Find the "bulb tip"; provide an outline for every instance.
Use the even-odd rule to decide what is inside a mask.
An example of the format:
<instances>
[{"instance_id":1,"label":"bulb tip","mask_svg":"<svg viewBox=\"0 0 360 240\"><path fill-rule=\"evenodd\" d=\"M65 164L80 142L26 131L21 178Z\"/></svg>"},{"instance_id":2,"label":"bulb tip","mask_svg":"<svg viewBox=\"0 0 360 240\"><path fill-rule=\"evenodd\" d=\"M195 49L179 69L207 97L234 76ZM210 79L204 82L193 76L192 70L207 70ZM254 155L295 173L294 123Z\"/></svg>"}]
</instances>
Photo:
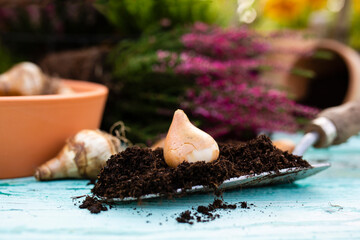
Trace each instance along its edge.
<instances>
[{"instance_id":1,"label":"bulb tip","mask_svg":"<svg viewBox=\"0 0 360 240\"><path fill-rule=\"evenodd\" d=\"M51 178L51 172L49 168L48 170L48 168L44 166L41 166L37 168L35 172L34 176L36 180L41 181L50 180Z\"/></svg>"},{"instance_id":2,"label":"bulb tip","mask_svg":"<svg viewBox=\"0 0 360 240\"><path fill-rule=\"evenodd\" d=\"M34 176L37 181L40 181L40 173L39 169L36 169Z\"/></svg>"}]
</instances>

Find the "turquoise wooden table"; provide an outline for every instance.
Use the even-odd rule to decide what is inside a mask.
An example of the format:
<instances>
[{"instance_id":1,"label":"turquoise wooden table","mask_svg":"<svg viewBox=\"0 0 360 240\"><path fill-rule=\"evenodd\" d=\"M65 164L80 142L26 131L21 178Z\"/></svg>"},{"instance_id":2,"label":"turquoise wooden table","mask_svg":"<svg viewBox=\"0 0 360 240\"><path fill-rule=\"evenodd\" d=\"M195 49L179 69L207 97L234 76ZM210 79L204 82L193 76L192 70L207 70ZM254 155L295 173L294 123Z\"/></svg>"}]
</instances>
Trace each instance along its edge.
<instances>
[{"instance_id":1,"label":"turquoise wooden table","mask_svg":"<svg viewBox=\"0 0 360 240\"><path fill-rule=\"evenodd\" d=\"M174 200L153 200L144 202L139 206L136 202L117 205L107 211L96 215L78 208L79 200L73 201L72 197L90 193L91 185L87 185L88 181L84 180L67 180L48 182L36 182L33 177L25 178L0 180L0 239L171 239L315 239L360 239L360 137L352 137L348 143L325 150L317 150L311 149L304 157L310 161L328 161L332 163L332 167L318 175L299 181L294 184L250 189L235 190L224 194L224 200L229 203L236 203L243 201L254 204L250 209L239 208L229 211L218 211L221 217L213 221L205 223L183 224L179 223L174 219L182 212L201 205L207 205L213 201L213 196L208 194L190 196ZM274 139L283 137L283 134L275 134ZM292 136L297 142L300 135Z\"/></svg>"}]
</instances>

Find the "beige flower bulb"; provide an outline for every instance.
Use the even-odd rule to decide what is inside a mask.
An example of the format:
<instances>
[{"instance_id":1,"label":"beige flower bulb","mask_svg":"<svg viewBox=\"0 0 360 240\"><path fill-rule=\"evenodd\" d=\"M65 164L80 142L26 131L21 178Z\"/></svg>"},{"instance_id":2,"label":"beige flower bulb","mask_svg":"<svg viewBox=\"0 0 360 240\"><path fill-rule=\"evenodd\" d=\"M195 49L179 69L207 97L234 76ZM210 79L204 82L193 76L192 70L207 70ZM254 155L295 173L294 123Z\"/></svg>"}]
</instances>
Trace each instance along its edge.
<instances>
[{"instance_id":1,"label":"beige flower bulb","mask_svg":"<svg viewBox=\"0 0 360 240\"><path fill-rule=\"evenodd\" d=\"M23 62L15 65L10 69L4 73L0 75L0 96L29 96L33 95L56 94L70 94L74 93L74 91L61 82L59 79L52 78L43 73L39 66L33 63L29 62Z\"/></svg>"},{"instance_id":2,"label":"beige flower bulb","mask_svg":"<svg viewBox=\"0 0 360 240\"><path fill-rule=\"evenodd\" d=\"M171 167L176 167L180 164L185 161L191 163L201 161L209 162L213 161L217 159L219 155L219 148L217 143L210 135L196 127L190 122L186 114L181 110L177 110L174 114L172 122L165 140L164 149L164 157L167 164Z\"/></svg>"},{"instance_id":3,"label":"beige flower bulb","mask_svg":"<svg viewBox=\"0 0 360 240\"><path fill-rule=\"evenodd\" d=\"M281 139L277 140L274 140L272 141L273 145L283 151L289 151L287 152L292 153L295 148L295 143L292 141L288 139Z\"/></svg>"},{"instance_id":4,"label":"beige flower bulb","mask_svg":"<svg viewBox=\"0 0 360 240\"><path fill-rule=\"evenodd\" d=\"M16 95L22 96L33 95L38 95L42 94L48 80L46 76L42 73L41 69L36 65L32 63L28 62L23 62L14 66L6 72L0 75L0 95Z\"/></svg>"},{"instance_id":5,"label":"beige flower bulb","mask_svg":"<svg viewBox=\"0 0 360 240\"><path fill-rule=\"evenodd\" d=\"M105 165L110 156L119 152L125 149L117 138L105 132L98 130L92 130L84 129L68 139L66 144L56 157L46 162L36 169L35 178L40 181L68 178L76 178L95 179Z\"/></svg>"}]
</instances>

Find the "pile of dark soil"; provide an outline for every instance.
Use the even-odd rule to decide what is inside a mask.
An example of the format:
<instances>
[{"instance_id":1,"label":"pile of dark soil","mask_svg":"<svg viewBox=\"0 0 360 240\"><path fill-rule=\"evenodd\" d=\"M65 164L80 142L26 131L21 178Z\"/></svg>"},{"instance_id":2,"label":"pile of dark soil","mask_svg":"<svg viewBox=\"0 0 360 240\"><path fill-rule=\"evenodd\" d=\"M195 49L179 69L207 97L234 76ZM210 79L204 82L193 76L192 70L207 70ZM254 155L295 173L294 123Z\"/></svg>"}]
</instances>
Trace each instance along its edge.
<instances>
[{"instance_id":1,"label":"pile of dark soil","mask_svg":"<svg viewBox=\"0 0 360 240\"><path fill-rule=\"evenodd\" d=\"M172 197L178 188L184 190L196 185L201 185L215 189L225 180L235 177L252 174L259 174L265 172L273 171L278 172L280 169L298 167L299 168L306 168L310 167L309 163L302 159L302 158L280 150L273 146L271 140L267 137L263 135L247 142L240 144L236 144L228 143L219 145L220 153L218 160L208 163L203 162L189 163L185 162L181 164L176 168L172 168L168 167L163 158L163 150L159 148L154 151L148 148L144 149L137 147L131 147L120 153L114 155L107 161L107 165L103 168L92 191L95 196L114 198L120 198L131 197L138 198L144 195L154 193L159 193L168 197Z\"/></svg>"}]
</instances>

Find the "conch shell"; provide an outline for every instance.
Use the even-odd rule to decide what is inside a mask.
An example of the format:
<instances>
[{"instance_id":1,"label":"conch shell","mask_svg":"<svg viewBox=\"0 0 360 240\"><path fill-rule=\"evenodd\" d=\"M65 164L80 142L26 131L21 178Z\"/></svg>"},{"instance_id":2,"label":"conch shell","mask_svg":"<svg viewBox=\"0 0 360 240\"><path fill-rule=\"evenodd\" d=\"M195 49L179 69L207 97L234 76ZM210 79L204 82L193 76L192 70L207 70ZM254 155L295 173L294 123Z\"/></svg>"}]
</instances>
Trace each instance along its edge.
<instances>
[{"instance_id":1,"label":"conch shell","mask_svg":"<svg viewBox=\"0 0 360 240\"><path fill-rule=\"evenodd\" d=\"M106 163L110 156L124 150L125 147L121 145L121 143L119 139L105 132L98 130L82 130L72 137L68 139L66 144L56 157L48 161L36 169L35 176L38 181L68 178L75 178L96 179L102 168Z\"/></svg>"},{"instance_id":2,"label":"conch shell","mask_svg":"<svg viewBox=\"0 0 360 240\"><path fill-rule=\"evenodd\" d=\"M41 69L37 65L30 62L23 62L14 66L6 72L0 75L0 96L28 96L33 95L56 94L66 94L74 92L69 88L65 86L59 81L50 77L43 73Z\"/></svg>"}]
</instances>

